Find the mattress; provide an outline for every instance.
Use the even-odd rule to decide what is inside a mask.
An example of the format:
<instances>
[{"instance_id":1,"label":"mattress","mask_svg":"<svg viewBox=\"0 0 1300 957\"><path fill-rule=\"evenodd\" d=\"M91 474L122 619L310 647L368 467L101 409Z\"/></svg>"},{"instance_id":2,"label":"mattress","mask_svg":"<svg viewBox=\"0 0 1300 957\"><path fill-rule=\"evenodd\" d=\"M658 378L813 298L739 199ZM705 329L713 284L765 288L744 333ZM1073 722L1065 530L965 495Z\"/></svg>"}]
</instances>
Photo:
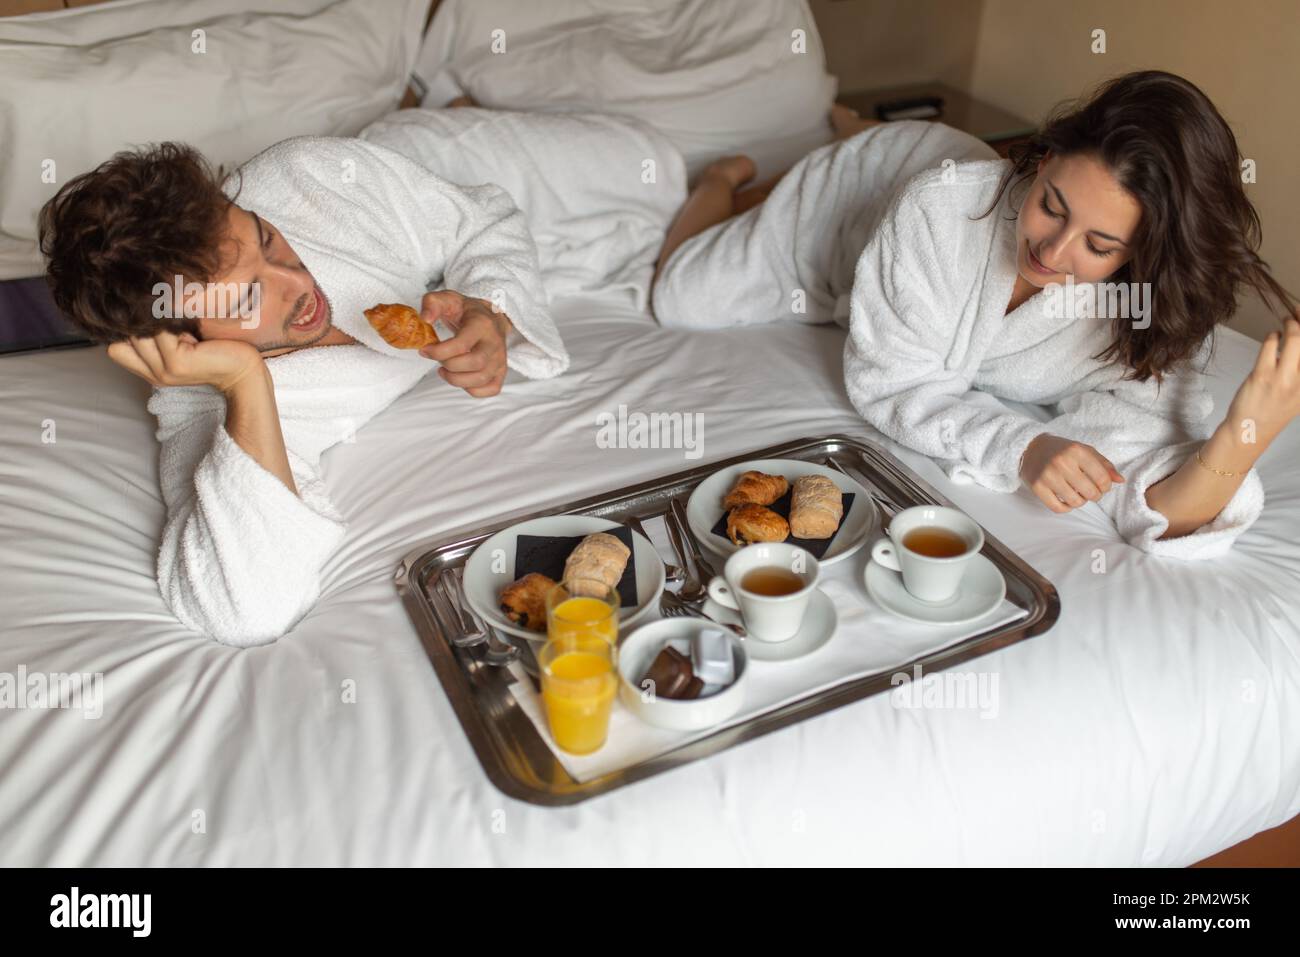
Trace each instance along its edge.
<instances>
[{"instance_id":1,"label":"mattress","mask_svg":"<svg viewBox=\"0 0 1300 957\"><path fill-rule=\"evenodd\" d=\"M903 709L880 694L572 808L552 809L516 802L495 790L479 766L392 585L395 567L411 549L525 507L545 506L802 436L841 432L875 439L841 391L842 330L781 324L705 333L667 331L614 298L558 301L554 314L574 358L570 373L550 381L511 380L500 397L475 401L431 375L321 461L324 478L351 527L324 571L321 601L293 631L271 645L239 651L184 629L160 602L154 566L163 517L147 385L110 363L101 347L0 359L0 630L0 673L102 673L102 712L11 707L0 714L0 862L9 865L693 865L865 864L1186 865L1300 813L1300 480L1294 470L1300 434L1293 426L1260 461L1268 502L1264 515L1225 559L1197 564L1154 558L1122 544L1096 506L1055 517L1029 496L953 485L927 459L889 447L1059 587L1063 611L1052 632L976 660L971 668L999 675L1000 703L994 719L973 710ZM688 460L686 449L599 448L597 415L628 411L702 413L702 457ZM1230 331L1220 340L1213 389L1224 404L1253 360L1256 344Z\"/></svg>"}]
</instances>

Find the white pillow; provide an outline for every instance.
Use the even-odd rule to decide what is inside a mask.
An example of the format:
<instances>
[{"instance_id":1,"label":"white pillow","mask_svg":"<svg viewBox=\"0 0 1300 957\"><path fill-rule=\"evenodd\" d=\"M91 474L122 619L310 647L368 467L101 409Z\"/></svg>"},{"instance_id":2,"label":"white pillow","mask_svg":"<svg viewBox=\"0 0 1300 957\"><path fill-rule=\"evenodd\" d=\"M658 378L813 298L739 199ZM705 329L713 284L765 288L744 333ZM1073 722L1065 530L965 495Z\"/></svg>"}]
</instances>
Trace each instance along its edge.
<instances>
[{"instance_id":1,"label":"white pillow","mask_svg":"<svg viewBox=\"0 0 1300 957\"><path fill-rule=\"evenodd\" d=\"M394 0L378 5L369 0L130 0L120 3L0 20L0 279L37 275L45 269L36 244L36 220L40 206L71 178L93 168L121 149L170 139L197 147L213 163L232 168L274 143L297 134L354 135L373 120L395 108L407 84L418 47L428 0ZM193 28L202 28L205 52L194 52ZM45 182L44 171L53 160L54 182Z\"/></svg>"},{"instance_id":2,"label":"white pillow","mask_svg":"<svg viewBox=\"0 0 1300 957\"><path fill-rule=\"evenodd\" d=\"M827 115L836 91L836 79L826 72L824 52L807 0L546 0L443 0L425 37L414 72L427 88L421 105L438 108L463 92L490 108L547 111L596 111L635 116L658 127L682 151L691 179L712 159L742 151L756 160L760 180L781 173L809 151L832 140ZM793 49L802 39L803 53Z\"/></svg>"},{"instance_id":3,"label":"white pillow","mask_svg":"<svg viewBox=\"0 0 1300 957\"><path fill-rule=\"evenodd\" d=\"M592 113L547 114L465 108L400 110L368 126L361 137L415 159L447 180L464 185L491 183L503 187L523 214L536 244L543 284L550 298L622 290L630 292L636 309L646 309L653 267L666 231L686 197L685 173L679 153L661 132L634 118ZM651 162L654 176L645 175Z\"/></svg>"}]
</instances>

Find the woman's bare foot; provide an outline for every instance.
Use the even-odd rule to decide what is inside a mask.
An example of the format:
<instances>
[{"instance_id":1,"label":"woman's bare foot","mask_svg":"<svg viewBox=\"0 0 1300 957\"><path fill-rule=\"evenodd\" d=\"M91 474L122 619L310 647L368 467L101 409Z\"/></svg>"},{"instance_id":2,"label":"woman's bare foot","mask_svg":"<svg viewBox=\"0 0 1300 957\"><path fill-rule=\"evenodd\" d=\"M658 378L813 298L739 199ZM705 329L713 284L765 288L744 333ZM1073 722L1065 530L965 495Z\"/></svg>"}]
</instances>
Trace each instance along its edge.
<instances>
[{"instance_id":1,"label":"woman's bare foot","mask_svg":"<svg viewBox=\"0 0 1300 957\"><path fill-rule=\"evenodd\" d=\"M752 159L744 155L735 155L721 158L708 165L701 173L697 181L697 186L707 178L711 180L725 182L733 192L756 176L757 169Z\"/></svg>"},{"instance_id":2,"label":"woman's bare foot","mask_svg":"<svg viewBox=\"0 0 1300 957\"><path fill-rule=\"evenodd\" d=\"M837 140L847 139L872 126L880 125L882 121L874 119L864 119L854 110L840 103L834 103L831 108L829 118Z\"/></svg>"},{"instance_id":3,"label":"woman's bare foot","mask_svg":"<svg viewBox=\"0 0 1300 957\"><path fill-rule=\"evenodd\" d=\"M471 97L467 95L463 95L453 99L446 104L446 108L471 107L477 107L479 104Z\"/></svg>"},{"instance_id":4,"label":"woman's bare foot","mask_svg":"<svg viewBox=\"0 0 1300 957\"><path fill-rule=\"evenodd\" d=\"M652 282L657 281L661 269L671 255L683 242L715 224L735 215L735 205L738 187L753 179L758 171L754 163L748 156L737 155L720 158L701 170L689 195L668 230L658 258Z\"/></svg>"}]
</instances>

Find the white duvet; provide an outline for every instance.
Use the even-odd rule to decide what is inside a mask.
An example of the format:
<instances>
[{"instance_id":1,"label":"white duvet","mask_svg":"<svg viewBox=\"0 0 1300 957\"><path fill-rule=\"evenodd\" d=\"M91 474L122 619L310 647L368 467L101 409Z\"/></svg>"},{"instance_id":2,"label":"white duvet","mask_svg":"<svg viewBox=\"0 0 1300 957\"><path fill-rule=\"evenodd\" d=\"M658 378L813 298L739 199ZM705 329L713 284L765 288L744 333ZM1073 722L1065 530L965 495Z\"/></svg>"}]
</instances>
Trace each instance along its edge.
<instances>
[{"instance_id":1,"label":"white duvet","mask_svg":"<svg viewBox=\"0 0 1300 957\"><path fill-rule=\"evenodd\" d=\"M405 553L520 510L543 508L809 434L871 435L835 380L845 335L832 327L773 326L702 334L664 330L625 304L588 298L552 304L572 359L565 377L522 381L499 396L485 429L482 403L428 376L321 461L321 474L349 528L322 570L320 600L283 640L248 651L215 644L176 623L154 584L154 550L163 520L144 385L91 349L0 359L0 561L0 670L102 672L104 716L32 710L0 712L0 861L14 865L444 864L981 864L1187 865L1300 812L1300 634L1295 599L1300 573L1300 486L1294 477L1300 434L1289 430L1258 463L1269 505L1227 556L1204 563L1168 562L1125 545L1096 506L1054 517L1030 496L955 485L933 463L909 453L903 459L1059 587L1063 611L1054 631L969 663L972 673L997 673L1000 702L995 720L971 710L897 709L881 694L576 807L550 810L504 797L486 778L394 590L393 574ZM705 416L703 458L686 460L683 449L601 449L596 416L622 404L636 411L697 411ZM1211 387L1222 402L1248 367L1258 346L1232 332L1221 342ZM43 420L57 423L57 442L41 442ZM734 374L737 367L771 369L771 378Z\"/></svg>"}]
</instances>

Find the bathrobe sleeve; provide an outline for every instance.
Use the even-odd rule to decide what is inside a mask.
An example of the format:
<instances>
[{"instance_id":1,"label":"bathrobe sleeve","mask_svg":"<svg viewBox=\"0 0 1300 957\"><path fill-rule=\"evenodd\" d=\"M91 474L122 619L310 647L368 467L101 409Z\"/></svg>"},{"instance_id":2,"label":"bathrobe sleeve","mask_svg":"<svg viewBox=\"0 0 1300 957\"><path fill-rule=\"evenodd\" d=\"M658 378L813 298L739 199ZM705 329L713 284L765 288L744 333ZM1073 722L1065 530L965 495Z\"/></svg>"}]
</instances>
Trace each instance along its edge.
<instances>
[{"instance_id":1,"label":"bathrobe sleeve","mask_svg":"<svg viewBox=\"0 0 1300 957\"><path fill-rule=\"evenodd\" d=\"M200 415L161 443L160 482L167 513L157 564L158 580L164 603L183 624L222 643L244 647L270 642L288 632L318 601L322 566L339 545L347 526L331 504L318 474L294 452L287 455L301 498L239 446L225 428L223 413Z\"/></svg>"},{"instance_id":2,"label":"bathrobe sleeve","mask_svg":"<svg viewBox=\"0 0 1300 957\"><path fill-rule=\"evenodd\" d=\"M971 291L938 252L933 238L942 224L931 222L906 188L900 193L858 259L851 297L849 335L845 346L844 371L847 394L858 412L881 433L936 460L956 482L975 482L1005 493L1017 489L1019 452L1046 427L1037 420L1007 408L993 396L973 390L971 379L949 357L961 358L958 316Z\"/></svg>"},{"instance_id":3,"label":"bathrobe sleeve","mask_svg":"<svg viewBox=\"0 0 1300 957\"><path fill-rule=\"evenodd\" d=\"M1169 525L1164 515L1147 505L1146 494L1149 488L1181 467L1209 437L1213 401L1194 368L1165 376L1163 383L1122 380L1068 397L1055 407L1056 416L1044 424L1045 431L1091 445L1112 461L1126 481L1115 485L1098 503L1126 542L1152 554L1185 559L1213 558L1224 554L1262 512L1265 494L1256 469L1250 469L1233 497L1213 520L1188 535L1160 540Z\"/></svg>"},{"instance_id":4,"label":"bathrobe sleeve","mask_svg":"<svg viewBox=\"0 0 1300 957\"><path fill-rule=\"evenodd\" d=\"M347 140L351 147L374 152L391 174L356 180L368 191L377 208L392 211L396 234L408 239L414 266L432 283L441 278L441 287L491 302L508 316L515 330L507 341L509 367L530 378L546 378L560 375L570 360L549 312L547 296L541 279L536 246L524 216L507 192L497 185L458 186L393 150L360 140Z\"/></svg>"}]
</instances>

